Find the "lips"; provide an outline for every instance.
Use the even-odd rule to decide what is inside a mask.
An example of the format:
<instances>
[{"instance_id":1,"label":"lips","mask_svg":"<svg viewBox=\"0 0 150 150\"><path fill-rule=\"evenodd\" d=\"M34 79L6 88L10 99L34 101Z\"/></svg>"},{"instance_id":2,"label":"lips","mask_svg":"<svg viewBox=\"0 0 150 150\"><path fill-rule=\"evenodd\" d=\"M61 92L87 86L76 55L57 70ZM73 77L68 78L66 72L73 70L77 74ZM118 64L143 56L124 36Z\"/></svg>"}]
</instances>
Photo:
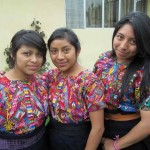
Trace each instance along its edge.
<instances>
[{"instance_id":1,"label":"lips","mask_svg":"<svg viewBox=\"0 0 150 150\"><path fill-rule=\"evenodd\" d=\"M66 66L66 63L57 63L58 66L62 67Z\"/></svg>"},{"instance_id":2,"label":"lips","mask_svg":"<svg viewBox=\"0 0 150 150\"><path fill-rule=\"evenodd\" d=\"M39 66L27 66L32 70L38 70L39 68Z\"/></svg>"}]
</instances>

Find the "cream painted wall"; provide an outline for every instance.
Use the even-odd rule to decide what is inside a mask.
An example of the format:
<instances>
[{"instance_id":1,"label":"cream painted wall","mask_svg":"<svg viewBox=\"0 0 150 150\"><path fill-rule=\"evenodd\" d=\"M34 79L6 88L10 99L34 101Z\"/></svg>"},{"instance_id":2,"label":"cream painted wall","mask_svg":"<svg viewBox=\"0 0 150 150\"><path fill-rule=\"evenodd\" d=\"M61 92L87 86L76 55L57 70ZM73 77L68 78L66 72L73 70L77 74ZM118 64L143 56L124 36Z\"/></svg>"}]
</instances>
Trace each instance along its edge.
<instances>
[{"instance_id":1,"label":"cream painted wall","mask_svg":"<svg viewBox=\"0 0 150 150\"><path fill-rule=\"evenodd\" d=\"M47 43L47 39L54 29L65 26L65 5L64 0L25 0L27 1L21 0L0 0L0 7L1 5L0 14L0 19L1 23L0 32L0 58L1 62L0 66L0 70L3 70L8 65L4 62L6 58L3 53L5 48L9 45L11 39L14 34L21 29L31 29L30 25L34 18L42 23L42 29L46 34L47 38L45 40ZM112 30L114 29L82 29L80 30L74 30L77 34L81 42L82 50L79 57L79 62L84 66L90 69L92 69L94 64L97 59L99 54L105 50L107 50L111 48L111 40ZM51 69L55 66L51 65ZM48 57L49 59L49 54Z\"/></svg>"},{"instance_id":2,"label":"cream painted wall","mask_svg":"<svg viewBox=\"0 0 150 150\"><path fill-rule=\"evenodd\" d=\"M78 30L74 30L76 34L77 34L80 40L81 46L81 52L79 56L79 61L82 65L86 67L86 68L93 69L93 66L96 61L97 60L99 55L103 52L111 49L111 42L112 34L114 29L112 28L108 29L109 28L105 29L90 29Z\"/></svg>"},{"instance_id":3,"label":"cream painted wall","mask_svg":"<svg viewBox=\"0 0 150 150\"><path fill-rule=\"evenodd\" d=\"M49 37L49 34L55 29L53 28L57 28L61 26L65 26L65 16L64 1L62 0L0 0L0 23L1 21L0 30L0 58L1 62L0 66L0 70L3 70L7 65L5 62L5 57L3 53L5 48L9 45L11 39L14 34L21 29L31 29L30 25L32 22L34 18L42 23L42 29ZM47 41L47 39L44 40Z\"/></svg>"},{"instance_id":4,"label":"cream painted wall","mask_svg":"<svg viewBox=\"0 0 150 150\"><path fill-rule=\"evenodd\" d=\"M59 27L64 27L65 25L65 0L11 0L0 0L0 19L1 23L0 32L0 58L1 62L0 66L0 70L3 70L7 65L5 62L5 57L3 53L4 52L4 48L6 48L10 41L12 37L18 30L23 29L31 29L30 25L34 18L42 23L42 29L46 34L47 38L45 40L46 42L53 30ZM74 30L75 32L78 36L80 40L82 49L78 59L80 64L87 68L92 69L95 62L98 58L99 54L107 50L111 50L111 42L112 34L114 29L112 28L108 28L100 29L102 28L96 29L78 29ZM150 0L147 1L149 1L148 6L148 10L150 10ZM51 64L50 68L54 67L51 62ZM49 55L48 53L48 57L49 59ZM50 61L50 59L47 60Z\"/></svg>"}]
</instances>

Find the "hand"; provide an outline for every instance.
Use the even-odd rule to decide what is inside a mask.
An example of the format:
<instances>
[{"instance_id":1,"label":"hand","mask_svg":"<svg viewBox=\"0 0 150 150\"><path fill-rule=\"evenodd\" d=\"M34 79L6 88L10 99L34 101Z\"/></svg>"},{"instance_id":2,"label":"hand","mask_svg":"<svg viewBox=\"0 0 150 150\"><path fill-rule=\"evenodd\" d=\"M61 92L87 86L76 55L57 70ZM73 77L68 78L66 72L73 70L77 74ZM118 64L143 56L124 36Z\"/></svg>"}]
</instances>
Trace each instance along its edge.
<instances>
[{"instance_id":1,"label":"hand","mask_svg":"<svg viewBox=\"0 0 150 150\"><path fill-rule=\"evenodd\" d=\"M114 144L113 146L114 140L106 138L102 138L102 139L101 143L102 141L104 145L103 146L103 150L114 150Z\"/></svg>"}]
</instances>

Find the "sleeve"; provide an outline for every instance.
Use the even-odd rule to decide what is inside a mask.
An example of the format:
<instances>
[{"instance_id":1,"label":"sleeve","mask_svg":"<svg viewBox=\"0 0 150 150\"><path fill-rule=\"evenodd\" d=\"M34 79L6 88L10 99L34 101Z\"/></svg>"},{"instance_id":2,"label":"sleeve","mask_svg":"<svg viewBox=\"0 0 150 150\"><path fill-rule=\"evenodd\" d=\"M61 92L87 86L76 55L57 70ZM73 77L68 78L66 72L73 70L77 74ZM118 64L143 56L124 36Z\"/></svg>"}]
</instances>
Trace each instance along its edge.
<instances>
[{"instance_id":1,"label":"sleeve","mask_svg":"<svg viewBox=\"0 0 150 150\"><path fill-rule=\"evenodd\" d=\"M98 78L97 78L93 73L89 80L87 80L84 87L86 87L85 90L84 94L85 96L85 101L87 108L88 112L96 111L101 109L105 108L105 103L103 102L104 96L104 90L102 82L99 82Z\"/></svg>"},{"instance_id":2,"label":"sleeve","mask_svg":"<svg viewBox=\"0 0 150 150\"><path fill-rule=\"evenodd\" d=\"M105 70L103 69L107 69L110 63L110 59L112 59L112 51L108 51L106 52L101 54L95 64L94 67L93 71L95 75L100 79L98 80L101 80L101 76L103 71Z\"/></svg>"},{"instance_id":3,"label":"sleeve","mask_svg":"<svg viewBox=\"0 0 150 150\"><path fill-rule=\"evenodd\" d=\"M98 59L94 65L93 71L98 77L101 72L101 68L102 70L101 63L100 65L101 59L105 58L104 57L104 54L101 54Z\"/></svg>"}]
</instances>

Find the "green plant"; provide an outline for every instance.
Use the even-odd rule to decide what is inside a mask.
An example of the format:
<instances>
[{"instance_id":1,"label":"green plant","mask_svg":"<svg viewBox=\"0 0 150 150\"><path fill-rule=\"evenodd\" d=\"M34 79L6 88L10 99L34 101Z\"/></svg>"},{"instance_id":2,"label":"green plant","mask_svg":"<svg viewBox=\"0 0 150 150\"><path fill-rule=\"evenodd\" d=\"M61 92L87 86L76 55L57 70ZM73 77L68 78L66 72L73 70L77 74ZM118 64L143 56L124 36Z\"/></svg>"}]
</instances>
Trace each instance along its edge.
<instances>
[{"instance_id":1,"label":"green plant","mask_svg":"<svg viewBox=\"0 0 150 150\"><path fill-rule=\"evenodd\" d=\"M43 38L45 38L45 34L44 31L41 31L41 22L37 20L34 18L34 19L30 25L33 30L38 32ZM46 62L38 72L40 74L48 70L49 69L50 63L48 62ZM7 48L4 49L4 55L6 55L6 63L9 64L9 60L10 48L8 45ZM9 69L10 68L5 68L5 71L8 71Z\"/></svg>"},{"instance_id":2,"label":"green plant","mask_svg":"<svg viewBox=\"0 0 150 150\"><path fill-rule=\"evenodd\" d=\"M35 17L32 23L31 22L31 27L36 31L37 31L44 39L45 35L44 31L41 31L41 22L36 20L35 21Z\"/></svg>"}]
</instances>

